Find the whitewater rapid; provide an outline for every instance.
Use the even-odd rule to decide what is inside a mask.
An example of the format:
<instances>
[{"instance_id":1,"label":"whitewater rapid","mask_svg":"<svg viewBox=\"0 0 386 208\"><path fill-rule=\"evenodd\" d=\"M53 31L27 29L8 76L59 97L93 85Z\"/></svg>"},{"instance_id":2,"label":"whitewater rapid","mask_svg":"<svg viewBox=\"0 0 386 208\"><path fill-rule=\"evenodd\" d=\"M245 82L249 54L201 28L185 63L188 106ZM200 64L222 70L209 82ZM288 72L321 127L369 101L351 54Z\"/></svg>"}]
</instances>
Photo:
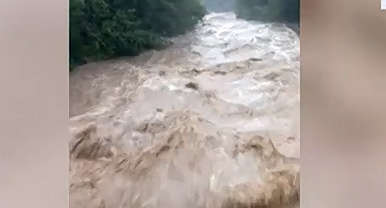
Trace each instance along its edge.
<instances>
[{"instance_id":1,"label":"whitewater rapid","mask_svg":"<svg viewBox=\"0 0 386 208\"><path fill-rule=\"evenodd\" d=\"M213 156L206 156L206 163L210 163L214 173L224 166L213 165L222 159L234 161L235 171L228 172L221 182L221 191L227 184L236 183L234 177L243 178L239 174L244 174L243 183L262 174L260 166L264 163L265 158L259 158L257 170L251 167L252 161L258 161L249 154L232 160L229 152L241 142L242 138L254 138L258 135L271 140L277 150L287 158L298 159L300 155L299 120L299 36L284 25L245 21L237 18L233 13L213 13L206 16L193 32L173 39L174 45L162 51L151 51L134 58L125 58L99 63L89 64L79 68L70 78L70 130L74 133L74 138L79 140L79 132L93 124L92 139L106 142L123 152L131 152L153 147L157 140L173 131L181 133L181 142L188 144L198 138L205 138L201 142L207 142L209 134L216 145L200 146L208 155L213 151ZM177 186L171 186L171 179L161 174L165 166L157 166L158 176L152 179L152 183L142 178L143 186L156 191L162 190L149 185L159 181L168 181L168 198L181 197L176 190ZM178 164L191 158L185 154L198 154L192 146L188 145L168 162ZM185 179L182 183L192 189L197 195L206 182L194 183ZM182 198L178 205L171 201L158 202L149 207L188 206ZM86 177L89 173L71 168L75 178ZM214 177L210 171L200 176L202 179ZM181 174L185 176L192 176L193 172L186 169ZM226 156L219 156L218 151L223 152ZM190 191L183 196L189 198ZM138 188L129 188L133 192ZM147 192L143 195L155 195ZM267 164L265 171L269 169Z\"/></svg>"}]
</instances>

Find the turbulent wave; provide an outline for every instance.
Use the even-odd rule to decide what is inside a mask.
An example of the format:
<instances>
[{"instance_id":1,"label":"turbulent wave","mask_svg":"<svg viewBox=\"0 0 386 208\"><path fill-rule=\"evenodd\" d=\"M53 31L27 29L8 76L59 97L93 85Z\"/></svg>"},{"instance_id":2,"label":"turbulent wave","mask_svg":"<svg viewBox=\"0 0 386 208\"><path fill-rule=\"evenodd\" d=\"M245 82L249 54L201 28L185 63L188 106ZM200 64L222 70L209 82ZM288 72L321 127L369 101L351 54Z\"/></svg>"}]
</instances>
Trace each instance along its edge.
<instances>
[{"instance_id":1,"label":"turbulent wave","mask_svg":"<svg viewBox=\"0 0 386 208\"><path fill-rule=\"evenodd\" d=\"M85 65L70 76L70 129L73 136L70 142L70 204L72 208L94 207L113 208L214 207L298 207L299 197L299 58L299 39L297 34L283 25L244 21L236 18L233 13L213 13L206 16L194 32L174 39L174 45L166 50L149 52L136 57Z\"/></svg>"}]
</instances>

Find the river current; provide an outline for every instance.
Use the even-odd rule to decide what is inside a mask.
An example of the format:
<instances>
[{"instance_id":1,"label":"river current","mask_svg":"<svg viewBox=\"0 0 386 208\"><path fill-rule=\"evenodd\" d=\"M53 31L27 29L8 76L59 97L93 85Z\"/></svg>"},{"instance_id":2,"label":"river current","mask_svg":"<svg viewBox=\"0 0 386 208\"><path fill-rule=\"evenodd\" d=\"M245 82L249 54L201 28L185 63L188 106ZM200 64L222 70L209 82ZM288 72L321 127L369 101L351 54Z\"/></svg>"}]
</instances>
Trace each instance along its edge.
<instances>
[{"instance_id":1,"label":"river current","mask_svg":"<svg viewBox=\"0 0 386 208\"><path fill-rule=\"evenodd\" d=\"M188 34L172 39L173 46L161 51L151 51L134 58L124 58L98 63L86 64L70 75L70 129L72 136L70 143L70 200L72 208L89 207L123 208L210 207L298 207L299 197L299 161L300 155L299 116L299 36L285 25L246 21L236 18L235 13L209 13L195 30Z\"/></svg>"}]
</instances>

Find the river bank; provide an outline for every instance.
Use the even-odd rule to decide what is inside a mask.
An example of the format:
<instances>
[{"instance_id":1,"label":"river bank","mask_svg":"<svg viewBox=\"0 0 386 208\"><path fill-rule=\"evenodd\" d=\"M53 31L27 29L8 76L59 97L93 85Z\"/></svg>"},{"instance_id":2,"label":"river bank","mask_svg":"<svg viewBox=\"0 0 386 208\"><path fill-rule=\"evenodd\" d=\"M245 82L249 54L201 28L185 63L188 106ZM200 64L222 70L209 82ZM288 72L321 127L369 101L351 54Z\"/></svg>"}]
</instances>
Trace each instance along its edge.
<instances>
[{"instance_id":1,"label":"river bank","mask_svg":"<svg viewBox=\"0 0 386 208\"><path fill-rule=\"evenodd\" d=\"M299 36L300 34L300 23L286 23L285 25L289 28L296 32Z\"/></svg>"}]
</instances>

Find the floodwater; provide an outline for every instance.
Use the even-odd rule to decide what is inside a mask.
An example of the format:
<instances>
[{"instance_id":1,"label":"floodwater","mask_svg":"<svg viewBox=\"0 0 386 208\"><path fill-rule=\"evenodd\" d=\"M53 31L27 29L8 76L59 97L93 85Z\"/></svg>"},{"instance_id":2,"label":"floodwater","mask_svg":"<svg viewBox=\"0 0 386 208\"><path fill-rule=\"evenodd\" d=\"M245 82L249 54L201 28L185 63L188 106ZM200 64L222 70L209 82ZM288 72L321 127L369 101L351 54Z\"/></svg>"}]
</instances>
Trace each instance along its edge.
<instances>
[{"instance_id":1,"label":"floodwater","mask_svg":"<svg viewBox=\"0 0 386 208\"><path fill-rule=\"evenodd\" d=\"M179 207L197 208L248 207L299 207L299 160L300 156L299 119L299 36L284 25L253 22L237 19L233 13L210 13L193 32L173 39L174 45L162 51L151 51L134 58L125 58L82 66L70 76L70 130L73 136L70 141L70 204L72 208L156 208Z\"/></svg>"}]
</instances>

